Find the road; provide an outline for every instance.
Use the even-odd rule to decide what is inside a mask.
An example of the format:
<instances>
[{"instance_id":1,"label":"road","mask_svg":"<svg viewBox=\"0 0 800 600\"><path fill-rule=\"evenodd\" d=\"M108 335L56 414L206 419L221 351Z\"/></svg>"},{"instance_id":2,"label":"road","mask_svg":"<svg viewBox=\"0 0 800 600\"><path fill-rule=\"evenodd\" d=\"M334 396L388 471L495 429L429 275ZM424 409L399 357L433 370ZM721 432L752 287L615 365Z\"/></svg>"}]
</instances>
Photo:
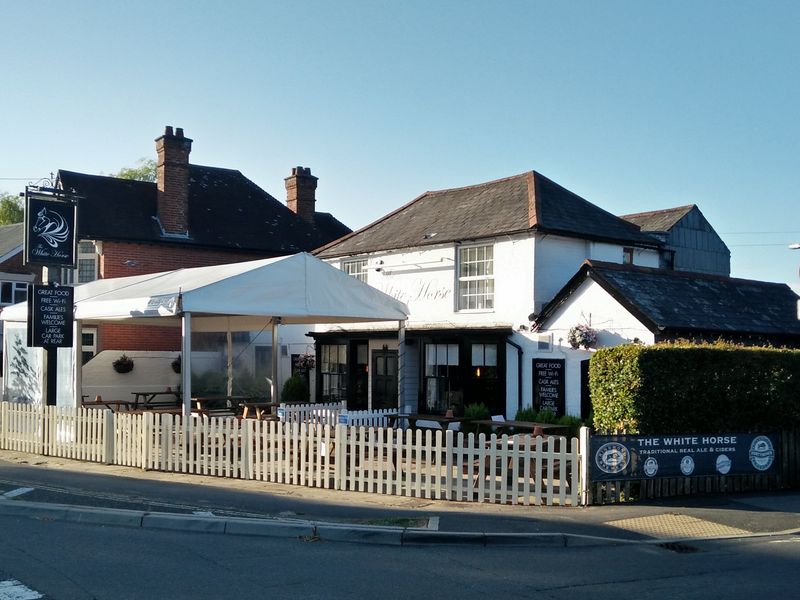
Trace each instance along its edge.
<instances>
[{"instance_id":1,"label":"road","mask_svg":"<svg viewBox=\"0 0 800 600\"><path fill-rule=\"evenodd\" d=\"M435 545L401 547L322 542L314 540L220 535L101 526L17 517L0 517L0 582L14 580L52 600L78 600L266 598L306 599L369 598L526 598L551 599L589 597L740 599L759 597L795 597L800 582L800 536L729 541L699 542L671 549L649 545L634 545L581 548L488 547ZM0 583L0 598L36 598L32 596L4 596Z\"/></svg>"}]
</instances>

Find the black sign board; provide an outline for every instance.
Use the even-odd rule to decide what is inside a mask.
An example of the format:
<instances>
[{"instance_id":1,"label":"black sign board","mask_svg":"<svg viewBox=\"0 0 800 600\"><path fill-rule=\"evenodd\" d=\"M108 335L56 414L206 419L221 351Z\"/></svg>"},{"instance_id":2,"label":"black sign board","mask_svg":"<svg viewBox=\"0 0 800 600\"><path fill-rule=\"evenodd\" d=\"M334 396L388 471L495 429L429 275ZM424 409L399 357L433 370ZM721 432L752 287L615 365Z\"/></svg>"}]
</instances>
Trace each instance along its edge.
<instances>
[{"instance_id":1,"label":"black sign board","mask_svg":"<svg viewBox=\"0 0 800 600\"><path fill-rule=\"evenodd\" d=\"M533 359L534 408L538 411L549 409L558 417L565 415L565 359Z\"/></svg>"},{"instance_id":2,"label":"black sign board","mask_svg":"<svg viewBox=\"0 0 800 600\"><path fill-rule=\"evenodd\" d=\"M71 347L73 343L73 317L74 291L71 286L39 285L34 284L30 286L28 297L28 347L37 347L53 348L62 347Z\"/></svg>"},{"instance_id":3,"label":"black sign board","mask_svg":"<svg viewBox=\"0 0 800 600\"><path fill-rule=\"evenodd\" d=\"M593 481L699 476L751 474L772 472L778 469L777 451L780 446L778 434L725 433L721 434L683 434L659 436L592 436L590 440L590 476Z\"/></svg>"},{"instance_id":4,"label":"black sign board","mask_svg":"<svg viewBox=\"0 0 800 600\"><path fill-rule=\"evenodd\" d=\"M26 190L24 255L25 263L74 268L76 264L76 208L74 203L58 196Z\"/></svg>"}]
</instances>

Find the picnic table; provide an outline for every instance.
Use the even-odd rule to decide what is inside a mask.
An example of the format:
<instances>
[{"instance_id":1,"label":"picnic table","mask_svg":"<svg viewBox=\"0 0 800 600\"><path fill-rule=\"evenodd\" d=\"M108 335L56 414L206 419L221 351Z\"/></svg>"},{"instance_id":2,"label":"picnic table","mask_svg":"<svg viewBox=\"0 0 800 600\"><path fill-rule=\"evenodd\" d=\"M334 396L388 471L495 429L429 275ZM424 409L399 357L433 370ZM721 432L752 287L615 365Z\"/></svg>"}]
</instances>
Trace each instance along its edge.
<instances>
[{"instance_id":1,"label":"picnic table","mask_svg":"<svg viewBox=\"0 0 800 600\"><path fill-rule=\"evenodd\" d=\"M218 394L192 397L192 401L198 411L207 414L214 416L232 416L239 415L243 416L244 409L244 404L257 405L271 404L263 402L261 398L253 396L241 395L230 395ZM247 410L255 410L255 407Z\"/></svg>"},{"instance_id":2,"label":"picnic table","mask_svg":"<svg viewBox=\"0 0 800 600\"><path fill-rule=\"evenodd\" d=\"M419 421L427 421L437 423L441 429L446 430L451 423L459 423L471 420L466 417L459 417L442 415L415 413L397 413L386 417L390 427L394 428L398 426L400 420L407 420L410 428L415 429Z\"/></svg>"},{"instance_id":3,"label":"picnic table","mask_svg":"<svg viewBox=\"0 0 800 600\"><path fill-rule=\"evenodd\" d=\"M135 411L140 408L145 409L168 407L180 407L181 401L181 396L180 392L168 388L167 390L151 391L134 391L130 393L134 396L133 407ZM160 397L167 397L165 400Z\"/></svg>"},{"instance_id":4,"label":"picnic table","mask_svg":"<svg viewBox=\"0 0 800 600\"><path fill-rule=\"evenodd\" d=\"M114 412L118 412L123 407L129 412L135 405L134 401L116 400L104 400L98 395L94 401L91 401L84 399L89 397L82 397L82 406L88 408L106 408Z\"/></svg>"},{"instance_id":5,"label":"picnic table","mask_svg":"<svg viewBox=\"0 0 800 600\"><path fill-rule=\"evenodd\" d=\"M494 429L500 436L504 433L517 432L527 432L544 435L551 435L560 432L564 432L569 429L565 426L556 424L509 420L476 420L471 422L478 426L478 434L483 428Z\"/></svg>"},{"instance_id":6,"label":"picnic table","mask_svg":"<svg viewBox=\"0 0 800 600\"><path fill-rule=\"evenodd\" d=\"M280 406L280 402L254 401L246 401L239 404L242 409L242 418L248 418L251 414L255 416L256 419L260 420L272 417L273 412L272 409ZM277 419L277 415L275 415L275 419Z\"/></svg>"}]
</instances>

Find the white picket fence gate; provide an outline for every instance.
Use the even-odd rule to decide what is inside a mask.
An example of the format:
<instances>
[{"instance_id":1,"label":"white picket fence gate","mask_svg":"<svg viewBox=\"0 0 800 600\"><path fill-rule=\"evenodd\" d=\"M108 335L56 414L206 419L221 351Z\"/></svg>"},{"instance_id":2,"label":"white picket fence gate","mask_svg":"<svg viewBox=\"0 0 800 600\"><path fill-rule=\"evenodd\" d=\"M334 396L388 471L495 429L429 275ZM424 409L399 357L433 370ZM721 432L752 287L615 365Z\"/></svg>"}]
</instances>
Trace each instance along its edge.
<instances>
[{"instance_id":1,"label":"white picket fence gate","mask_svg":"<svg viewBox=\"0 0 800 600\"><path fill-rule=\"evenodd\" d=\"M0 402L0 448L156 470L248 479L312 487L445 500L510 504L578 506L582 500L581 459L578 438L480 435L451 431L411 430L323 423L260 421L229 417L183 416L157 413L131 414L83 408L34 407Z\"/></svg>"}]
</instances>

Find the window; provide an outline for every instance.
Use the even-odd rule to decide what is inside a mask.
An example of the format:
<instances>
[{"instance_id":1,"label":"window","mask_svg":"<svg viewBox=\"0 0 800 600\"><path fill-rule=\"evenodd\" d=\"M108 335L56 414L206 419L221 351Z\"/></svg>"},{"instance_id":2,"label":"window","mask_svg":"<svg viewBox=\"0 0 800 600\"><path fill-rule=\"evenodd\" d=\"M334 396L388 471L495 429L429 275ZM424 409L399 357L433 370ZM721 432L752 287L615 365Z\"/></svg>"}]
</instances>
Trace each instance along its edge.
<instances>
[{"instance_id":1,"label":"window","mask_svg":"<svg viewBox=\"0 0 800 600\"><path fill-rule=\"evenodd\" d=\"M472 357L471 364L473 377L480 378L484 378L497 379L497 344L484 344L472 343Z\"/></svg>"},{"instance_id":2,"label":"window","mask_svg":"<svg viewBox=\"0 0 800 600\"><path fill-rule=\"evenodd\" d=\"M93 328L85 328L81 330L81 350L82 364L85 364L95 356L97 352L97 329Z\"/></svg>"},{"instance_id":3,"label":"window","mask_svg":"<svg viewBox=\"0 0 800 600\"><path fill-rule=\"evenodd\" d=\"M4 305L13 304L25 301L27 298L27 288L28 284L26 282L8 281L0 282L0 304Z\"/></svg>"},{"instance_id":4,"label":"window","mask_svg":"<svg viewBox=\"0 0 800 600\"><path fill-rule=\"evenodd\" d=\"M632 265L633 263L634 249L631 247L623 247L623 264L628 265Z\"/></svg>"},{"instance_id":5,"label":"window","mask_svg":"<svg viewBox=\"0 0 800 600\"><path fill-rule=\"evenodd\" d=\"M78 244L76 282L77 284L93 281L97 278L97 256L95 246L93 242L87 242L83 241Z\"/></svg>"},{"instance_id":6,"label":"window","mask_svg":"<svg viewBox=\"0 0 800 600\"><path fill-rule=\"evenodd\" d=\"M486 310L494 308L493 250L491 245L485 246L472 246L459 248L458 255L458 310Z\"/></svg>"},{"instance_id":7,"label":"window","mask_svg":"<svg viewBox=\"0 0 800 600\"><path fill-rule=\"evenodd\" d=\"M349 275L363 282L367 283L367 269L368 261L365 259L361 259L357 260L343 261L343 271Z\"/></svg>"},{"instance_id":8,"label":"window","mask_svg":"<svg viewBox=\"0 0 800 600\"><path fill-rule=\"evenodd\" d=\"M323 402L347 400L347 344L327 344L320 347L320 371Z\"/></svg>"},{"instance_id":9,"label":"window","mask_svg":"<svg viewBox=\"0 0 800 600\"><path fill-rule=\"evenodd\" d=\"M432 413L444 413L456 401L462 390L459 374L459 349L458 344L425 344L425 404L426 410Z\"/></svg>"}]
</instances>

